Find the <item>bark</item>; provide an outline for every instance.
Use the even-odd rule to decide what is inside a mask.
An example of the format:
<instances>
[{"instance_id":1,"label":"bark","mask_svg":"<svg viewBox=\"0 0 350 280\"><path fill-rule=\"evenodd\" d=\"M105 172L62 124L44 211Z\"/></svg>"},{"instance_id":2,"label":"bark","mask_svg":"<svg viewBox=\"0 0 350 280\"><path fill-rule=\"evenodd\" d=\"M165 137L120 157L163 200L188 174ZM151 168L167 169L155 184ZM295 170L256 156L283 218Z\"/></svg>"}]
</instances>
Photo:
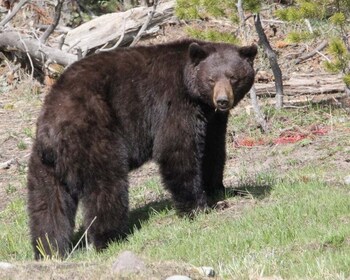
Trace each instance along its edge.
<instances>
[{"instance_id":1,"label":"bark","mask_svg":"<svg viewBox=\"0 0 350 280\"><path fill-rule=\"evenodd\" d=\"M281 109L283 105L283 88L282 73L280 67L279 67L276 54L272 48L263 29L261 23L260 16L261 15L258 14L254 15L254 19L255 27L259 37L259 39L269 60L271 68L272 69L275 80L276 96L276 109Z\"/></svg>"},{"instance_id":2,"label":"bark","mask_svg":"<svg viewBox=\"0 0 350 280\"><path fill-rule=\"evenodd\" d=\"M27 0L21 0L17 5L16 4L10 14L9 13L7 17L6 17L0 22L0 26L5 26L16 14L20 9L23 6L29 1Z\"/></svg>"},{"instance_id":3,"label":"bark","mask_svg":"<svg viewBox=\"0 0 350 280\"><path fill-rule=\"evenodd\" d=\"M82 25L68 32L62 49L68 52L75 52L75 49L79 49L84 52L88 52L97 48L105 45L108 43L112 46L123 34L123 25L125 20L125 34L123 40L120 45L122 46L132 42L134 38L149 16L149 13L153 11L153 7L137 7L124 12L105 14ZM157 9L148 25L148 30L163 24L169 20L173 16L175 0L172 0L158 5ZM142 34L146 35L148 31L147 31Z\"/></svg>"},{"instance_id":4,"label":"bark","mask_svg":"<svg viewBox=\"0 0 350 280\"><path fill-rule=\"evenodd\" d=\"M261 127L261 128L264 133L268 132L269 128L264 116L261 112L258 102L255 86L253 85L249 93L250 95L252 107L254 111L255 118L257 122Z\"/></svg>"},{"instance_id":5,"label":"bark","mask_svg":"<svg viewBox=\"0 0 350 280\"><path fill-rule=\"evenodd\" d=\"M144 23L149 14L154 8L139 7L125 12L108 14L101 16L78 27L68 32L62 49L48 46L43 43L46 39L44 35L39 39L35 36L31 36L24 34L12 29L6 29L0 32L0 50L11 52L20 57L24 54L29 58L30 62L39 67L43 66L49 61L54 62L63 66L67 66L84 56L83 54L102 46L106 46L111 42L116 42L118 38L122 40L121 45L130 42ZM174 0L157 5L157 11L153 11L153 16L148 22L148 27L157 27L170 19L173 15L175 0ZM58 17L59 7L56 8L57 13L55 17L58 22ZM147 31L139 35L143 36ZM54 30L54 26L49 29Z\"/></svg>"},{"instance_id":6,"label":"bark","mask_svg":"<svg viewBox=\"0 0 350 280\"><path fill-rule=\"evenodd\" d=\"M326 40L322 42L321 43L321 44L316 47L315 50L312 51L301 56L295 60L295 64L298 64L312 57L322 50L328 45L328 41Z\"/></svg>"},{"instance_id":7,"label":"bark","mask_svg":"<svg viewBox=\"0 0 350 280\"><path fill-rule=\"evenodd\" d=\"M149 25L156 11L158 3L158 0L155 0L153 5L153 9L150 11L146 20L137 34L130 45L131 46L135 46L141 38L145 31Z\"/></svg>"},{"instance_id":8,"label":"bark","mask_svg":"<svg viewBox=\"0 0 350 280\"><path fill-rule=\"evenodd\" d=\"M57 26L59 22L61 16L61 12L64 1L65 0L58 0L57 4L55 7L55 13L53 22L46 30L42 35L39 40L43 43L45 43L50 35L51 35Z\"/></svg>"},{"instance_id":9,"label":"bark","mask_svg":"<svg viewBox=\"0 0 350 280\"><path fill-rule=\"evenodd\" d=\"M288 96L313 95L325 94L336 93L345 93L345 88L344 83L342 79L342 74L317 73L312 74L293 74L290 79L284 81L284 95ZM258 96L274 97L276 94L275 84L272 82L267 83L255 83L256 90Z\"/></svg>"},{"instance_id":10,"label":"bark","mask_svg":"<svg viewBox=\"0 0 350 280\"><path fill-rule=\"evenodd\" d=\"M249 93L250 94L251 102L254 112L256 121L260 126L263 132L268 132L268 126L264 116L262 112L261 111L256 93L255 86L253 85ZM247 35L243 5L243 0L238 0L236 4L240 20L240 31L243 37L244 37L244 41L247 42Z\"/></svg>"},{"instance_id":11,"label":"bark","mask_svg":"<svg viewBox=\"0 0 350 280\"><path fill-rule=\"evenodd\" d=\"M25 35L13 30L3 31L5 32L0 33L0 49L22 52L31 56L31 58L35 60L36 64L40 65L44 65L45 61L50 60L65 66L70 64L77 60L77 56L55 48L49 47L43 44L38 40L32 37Z\"/></svg>"}]
</instances>

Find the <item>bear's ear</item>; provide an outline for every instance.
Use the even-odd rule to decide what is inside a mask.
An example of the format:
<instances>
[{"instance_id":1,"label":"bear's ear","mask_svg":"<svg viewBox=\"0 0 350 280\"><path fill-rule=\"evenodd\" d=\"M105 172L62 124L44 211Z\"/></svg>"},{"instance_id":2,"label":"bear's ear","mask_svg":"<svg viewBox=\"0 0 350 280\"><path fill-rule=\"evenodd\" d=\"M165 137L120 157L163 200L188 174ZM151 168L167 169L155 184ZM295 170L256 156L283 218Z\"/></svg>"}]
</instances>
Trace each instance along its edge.
<instances>
[{"instance_id":1,"label":"bear's ear","mask_svg":"<svg viewBox=\"0 0 350 280\"><path fill-rule=\"evenodd\" d=\"M191 43L189 47L189 55L192 63L196 64L195 65L199 64L199 62L206 58L208 55L208 53L197 43Z\"/></svg>"},{"instance_id":2,"label":"bear's ear","mask_svg":"<svg viewBox=\"0 0 350 280\"><path fill-rule=\"evenodd\" d=\"M250 62L253 62L255 57L257 53L257 46L255 45L250 45L252 46L248 46L240 47L239 50L239 54L243 57L247 58Z\"/></svg>"}]
</instances>

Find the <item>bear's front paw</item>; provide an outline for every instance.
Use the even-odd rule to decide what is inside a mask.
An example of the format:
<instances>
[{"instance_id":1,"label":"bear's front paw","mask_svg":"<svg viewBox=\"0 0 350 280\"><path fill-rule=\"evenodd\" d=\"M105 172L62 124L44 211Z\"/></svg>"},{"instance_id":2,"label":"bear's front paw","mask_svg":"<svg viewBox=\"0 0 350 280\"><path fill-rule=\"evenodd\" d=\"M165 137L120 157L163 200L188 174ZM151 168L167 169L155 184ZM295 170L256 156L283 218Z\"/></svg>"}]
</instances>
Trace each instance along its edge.
<instances>
[{"instance_id":1,"label":"bear's front paw","mask_svg":"<svg viewBox=\"0 0 350 280\"><path fill-rule=\"evenodd\" d=\"M186 217L193 218L199 213L206 213L208 212L210 208L208 207L207 200L204 192L203 194L200 198L195 201L177 202L176 203L177 214L182 217Z\"/></svg>"}]
</instances>

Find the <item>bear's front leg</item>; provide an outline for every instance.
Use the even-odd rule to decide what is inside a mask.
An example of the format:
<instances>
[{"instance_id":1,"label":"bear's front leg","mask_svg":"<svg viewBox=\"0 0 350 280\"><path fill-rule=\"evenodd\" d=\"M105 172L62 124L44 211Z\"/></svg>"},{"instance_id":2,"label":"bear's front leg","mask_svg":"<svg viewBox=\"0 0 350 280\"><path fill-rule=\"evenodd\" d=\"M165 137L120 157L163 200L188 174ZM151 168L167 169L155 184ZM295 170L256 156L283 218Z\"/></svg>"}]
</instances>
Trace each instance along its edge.
<instances>
[{"instance_id":1,"label":"bear's front leg","mask_svg":"<svg viewBox=\"0 0 350 280\"><path fill-rule=\"evenodd\" d=\"M207 206L206 196L204 191L201 186L201 179L196 164L191 165L189 162L185 163L186 159L180 160L181 152L175 152L168 155L167 159L162 160L160 164L160 170L165 187L171 192L175 205L177 211L180 216L184 215L193 216L197 212L205 209Z\"/></svg>"},{"instance_id":2,"label":"bear's front leg","mask_svg":"<svg viewBox=\"0 0 350 280\"><path fill-rule=\"evenodd\" d=\"M224 112L216 112L209 120L207 126L205 141L205 146L202 164L202 169L204 190L206 191L207 195L214 198L224 194L225 190L223 183L223 176L226 157L226 132L228 117L228 113Z\"/></svg>"},{"instance_id":3,"label":"bear's front leg","mask_svg":"<svg viewBox=\"0 0 350 280\"><path fill-rule=\"evenodd\" d=\"M186 133L178 133L174 139L162 139L161 150L160 156L157 159L160 167L160 171L165 187L171 192L178 214L192 216L198 211L205 210L207 206L207 201L205 192L202 186L201 161L202 152L200 149L201 145L196 141L196 136L191 135L188 129Z\"/></svg>"}]
</instances>

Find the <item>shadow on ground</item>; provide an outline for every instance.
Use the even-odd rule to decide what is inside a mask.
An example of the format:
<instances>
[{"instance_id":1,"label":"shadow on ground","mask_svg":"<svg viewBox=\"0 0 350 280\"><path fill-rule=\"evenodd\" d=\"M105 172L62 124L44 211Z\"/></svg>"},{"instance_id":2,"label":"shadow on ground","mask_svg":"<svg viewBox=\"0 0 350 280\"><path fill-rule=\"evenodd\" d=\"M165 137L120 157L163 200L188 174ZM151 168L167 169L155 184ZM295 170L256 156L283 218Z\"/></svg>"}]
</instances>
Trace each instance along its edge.
<instances>
[{"instance_id":1,"label":"shadow on ground","mask_svg":"<svg viewBox=\"0 0 350 280\"><path fill-rule=\"evenodd\" d=\"M165 199L160 201L151 202L141 207L131 210L129 214L129 231L131 235L135 230L141 229L143 223L149 220L151 216L152 215L156 212L162 212L168 210L170 210L173 206L173 202L169 199Z\"/></svg>"},{"instance_id":2,"label":"shadow on ground","mask_svg":"<svg viewBox=\"0 0 350 280\"><path fill-rule=\"evenodd\" d=\"M237 184L239 186L231 186L225 188L225 193L219 194L215 196L208 199L208 204L211 208L219 210L218 203L237 196L258 199L262 199L270 195L271 189L273 188L273 184L262 184L258 182L250 181L245 181L247 182ZM122 239L127 241L127 237L133 234L135 230L140 230L143 224L149 220L154 213L160 212L167 211L173 208L173 202L169 199L163 199L163 200L151 202L141 207L131 210L129 214L128 230L128 234ZM79 238L84 234L84 229L81 228L76 232L73 240L73 244L77 243ZM83 241L78 248L85 247Z\"/></svg>"}]
</instances>

